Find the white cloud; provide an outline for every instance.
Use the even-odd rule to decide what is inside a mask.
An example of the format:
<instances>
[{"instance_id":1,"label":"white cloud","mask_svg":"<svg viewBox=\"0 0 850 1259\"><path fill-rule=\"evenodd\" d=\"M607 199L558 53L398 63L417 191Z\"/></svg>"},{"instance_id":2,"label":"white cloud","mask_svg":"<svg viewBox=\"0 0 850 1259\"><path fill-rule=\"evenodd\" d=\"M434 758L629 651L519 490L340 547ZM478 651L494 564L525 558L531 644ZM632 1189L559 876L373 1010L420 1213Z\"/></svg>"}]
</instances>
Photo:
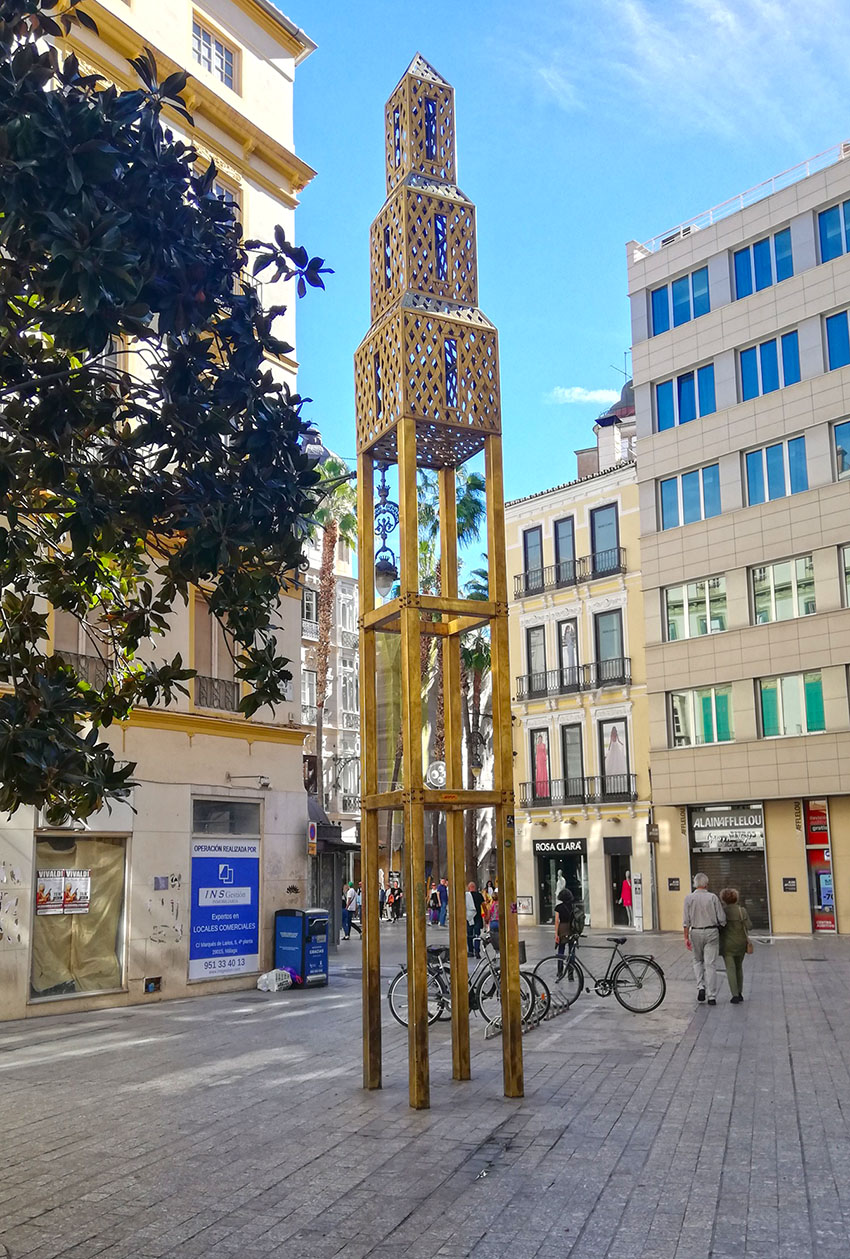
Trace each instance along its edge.
<instances>
[{"instance_id":1,"label":"white cloud","mask_svg":"<svg viewBox=\"0 0 850 1259\"><path fill-rule=\"evenodd\" d=\"M588 389L578 386L565 387L559 386L552 389L545 397L546 402L557 404L568 404L577 403L584 404L591 403L601 405L610 405L618 401L620 397L620 392L616 390L604 389Z\"/></svg>"}]
</instances>

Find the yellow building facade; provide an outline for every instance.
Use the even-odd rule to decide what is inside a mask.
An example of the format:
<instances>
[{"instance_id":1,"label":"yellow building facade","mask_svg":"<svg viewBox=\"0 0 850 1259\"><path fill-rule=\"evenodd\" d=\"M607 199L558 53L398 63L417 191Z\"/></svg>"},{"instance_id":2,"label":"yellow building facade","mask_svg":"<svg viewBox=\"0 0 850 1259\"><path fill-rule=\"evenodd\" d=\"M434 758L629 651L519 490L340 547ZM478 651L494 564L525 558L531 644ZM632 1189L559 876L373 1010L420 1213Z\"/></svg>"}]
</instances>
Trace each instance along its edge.
<instances>
[{"instance_id":1,"label":"yellow building facade","mask_svg":"<svg viewBox=\"0 0 850 1259\"><path fill-rule=\"evenodd\" d=\"M553 923L556 895L564 883L584 904L588 924L604 928L652 927L652 860L647 838L650 792L637 477L633 454L634 410L629 384L615 409L596 423L597 446L577 452L579 479L507 504L507 555L513 586L510 615L519 912L527 922Z\"/></svg>"},{"instance_id":2,"label":"yellow building facade","mask_svg":"<svg viewBox=\"0 0 850 1259\"><path fill-rule=\"evenodd\" d=\"M103 733L122 759L137 763L133 798L78 825L49 828L36 810L24 807L0 823L0 1020L209 993L256 983L256 973L272 966L274 909L305 904L308 898L307 807L303 783L300 695L301 591L281 598L277 620L279 651L291 661L290 702L247 721L236 711L242 693L218 624L210 615L203 591L195 590L186 609L178 604L169 634L150 647L153 656L180 653L199 675L168 709L139 709L128 722ZM297 26L265 0L174 0L166 6L153 0L86 0L99 34L75 27L70 42L84 67L126 88L134 82L127 58L151 47L162 75L182 66L192 74L185 97L196 122L191 137L202 161L216 160L220 194L236 202L247 236L263 238L280 222L291 239L297 194L314 174L292 149L293 86L296 67L315 47ZM60 613L50 616L51 643L92 680L104 665L73 618ZM277 293L263 292L264 302L290 302L280 333L294 345L294 303L287 287ZM297 362L292 357L269 363L278 377L295 385Z\"/></svg>"}]
</instances>

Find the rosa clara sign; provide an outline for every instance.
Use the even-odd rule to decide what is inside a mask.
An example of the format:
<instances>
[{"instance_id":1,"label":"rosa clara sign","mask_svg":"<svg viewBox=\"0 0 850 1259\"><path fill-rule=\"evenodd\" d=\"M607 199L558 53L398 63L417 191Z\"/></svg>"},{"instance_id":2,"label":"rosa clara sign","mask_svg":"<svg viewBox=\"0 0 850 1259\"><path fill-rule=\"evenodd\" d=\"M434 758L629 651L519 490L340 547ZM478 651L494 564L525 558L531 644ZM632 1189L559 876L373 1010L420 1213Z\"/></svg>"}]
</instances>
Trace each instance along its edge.
<instances>
[{"instance_id":1,"label":"rosa clara sign","mask_svg":"<svg viewBox=\"0 0 850 1259\"><path fill-rule=\"evenodd\" d=\"M763 807L761 803L753 804L699 806L690 808L691 833L695 847L707 851L736 851L759 850L764 848L764 830Z\"/></svg>"}]
</instances>

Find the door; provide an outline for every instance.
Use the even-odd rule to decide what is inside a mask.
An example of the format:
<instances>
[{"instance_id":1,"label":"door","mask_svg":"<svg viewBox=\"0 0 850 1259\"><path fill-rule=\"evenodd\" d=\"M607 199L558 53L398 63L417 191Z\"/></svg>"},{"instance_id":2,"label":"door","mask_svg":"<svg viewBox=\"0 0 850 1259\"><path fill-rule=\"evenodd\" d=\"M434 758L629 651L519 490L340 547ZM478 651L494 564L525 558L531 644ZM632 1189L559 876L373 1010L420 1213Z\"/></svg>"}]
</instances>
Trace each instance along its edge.
<instances>
[{"instance_id":1,"label":"door","mask_svg":"<svg viewBox=\"0 0 850 1259\"><path fill-rule=\"evenodd\" d=\"M582 902L585 908L588 926L590 919L587 892L587 859L583 853L551 855L545 854L537 854L537 870L540 911L539 920L540 924L553 923L556 903L561 889L565 886L570 890L576 902Z\"/></svg>"},{"instance_id":2,"label":"door","mask_svg":"<svg viewBox=\"0 0 850 1259\"><path fill-rule=\"evenodd\" d=\"M525 591L529 592L541 590L543 586L542 528L538 526L524 531L523 538Z\"/></svg>"},{"instance_id":3,"label":"door","mask_svg":"<svg viewBox=\"0 0 850 1259\"><path fill-rule=\"evenodd\" d=\"M630 882L630 872L631 857L621 855L612 855L608 857L610 878L609 883L609 891L611 915L611 922L614 927L627 927L632 925L632 909L630 904L626 903L631 901Z\"/></svg>"},{"instance_id":4,"label":"door","mask_svg":"<svg viewBox=\"0 0 850 1259\"><path fill-rule=\"evenodd\" d=\"M836 921L833 868L829 829L828 804L825 799L805 801L804 806L807 870L813 931L818 932L836 932Z\"/></svg>"},{"instance_id":5,"label":"door","mask_svg":"<svg viewBox=\"0 0 850 1259\"><path fill-rule=\"evenodd\" d=\"M583 801L584 797L582 727L578 724L562 726L562 761L564 781L564 801L576 803Z\"/></svg>"},{"instance_id":6,"label":"door","mask_svg":"<svg viewBox=\"0 0 850 1259\"><path fill-rule=\"evenodd\" d=\"M592 561L593 575L600 575L610 572L615 572L620 568L619 555L619 543L618 516L616 503L592 510L590 514Z\"/></svg>"},{"instance_id":7,"label":"door","mask_svg":"<svg viewBox=\"0 0 850 1259\"><path fill-rule=\"evenodd\" d=\"M573 518L569 517L555 522L554 531L556 571L556 580L558 585L567 585L575 583L575 549L574 526Z\"/></svg>"}]
</instances>

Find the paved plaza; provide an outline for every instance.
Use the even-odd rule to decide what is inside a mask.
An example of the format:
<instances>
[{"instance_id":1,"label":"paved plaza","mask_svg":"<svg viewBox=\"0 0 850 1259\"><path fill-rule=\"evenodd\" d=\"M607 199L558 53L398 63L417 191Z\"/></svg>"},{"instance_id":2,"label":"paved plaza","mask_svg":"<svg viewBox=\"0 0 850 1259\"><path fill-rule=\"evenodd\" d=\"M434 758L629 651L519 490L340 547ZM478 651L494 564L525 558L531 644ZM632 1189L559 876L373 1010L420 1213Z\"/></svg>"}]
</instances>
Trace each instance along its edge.
<instances>
[{"instance_id":1,"label":"paved plaza","mask_svg":"<svg viewBox=\"0 0 850 1259\"><path fill-rule=\"evenodd\" d=\"M31 1259L229 1259L271 1255L312 1259L402 1256L406 1259L549 1259L846 1259L850 1252L850 942L843 939L787 939L759 945L746 964L745 1004L731 1007L724 979L716 1008L696 1006L688 956L678 936L643 936L638 943L660 958L668 977L668 998L656 1013L639 1017L592 995L524 1037L526 1097L518 1102L502 1098L500 1047L473 1018L473 1081L451 1082L449 1026L432 1028L431 1111L411 1112L406 1101L406 1033L384 1011L385 1088L369 1095L361 1089L359 941L340 945L328 989L274 994L244 993L0 1025L0 1073L4 1127L0 1209L0 1255ZM384 928L385 986L402 951L403 927ZM527 932L529 957L547 952L548 931Z\"/></svg>"}]
</instances>

